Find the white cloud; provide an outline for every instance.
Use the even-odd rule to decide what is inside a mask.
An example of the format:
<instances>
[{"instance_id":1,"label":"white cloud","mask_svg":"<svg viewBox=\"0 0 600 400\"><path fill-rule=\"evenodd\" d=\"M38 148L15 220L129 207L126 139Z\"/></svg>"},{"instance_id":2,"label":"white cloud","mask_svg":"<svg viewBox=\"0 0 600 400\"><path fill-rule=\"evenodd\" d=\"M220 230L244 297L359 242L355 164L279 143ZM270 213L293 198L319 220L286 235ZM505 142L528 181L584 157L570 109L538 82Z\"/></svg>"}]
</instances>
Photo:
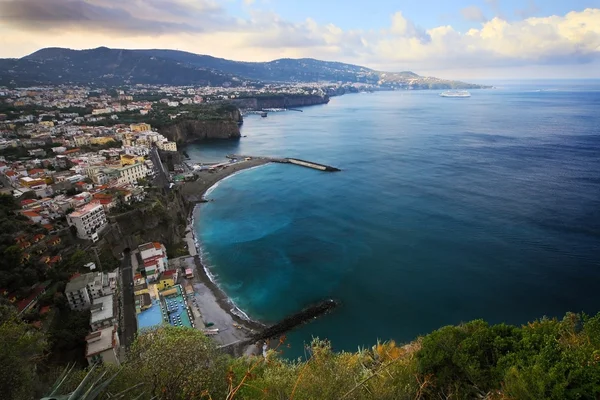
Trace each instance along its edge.
<instances>
[{"instance_id":1,"label":"white cloud","mask_svg":"<svg viewBox=\"0 0 600 400\"><path fill-rule=\"evenodd\" d=\"M468 21L483 22L487 20L483 12L479 7L475 6L469 6L467 7L462 9L461 12L462 16Z\"/></svg>"},{"instance_id":2,"label":"white cloud","mask_svg":"<svg viewBox=\"0 0 600 400\"><path fill-rule=\"evenodd\" d=\"M171 48L235 59L261 61L284 57L309 57L348 62L386 70L450 70L541 65L560 65L589 62L600 59L600 9L590 9L542 18L533 17L517 21L507 21L498 16L485 22L482 11L473 9L462 12L465 17L482 20L480 27L461 33L451 26L438 26L426 30L417 26L401 12L394 13L380 30L347 30L333 24L320 24L311 18L297 23L288 21L275 14L251 8L245 19L228 16L216 0L89 0L0 0L0 56L20 56L46 46L85 48L100 46L132 48ZM67 8L69 4L79 4L80 8ZM83 8L81 2L96 8ZM50 9L49 4L63 6ZM496 8L495 2L487 1Z\"/></svg>"}]
</instances>

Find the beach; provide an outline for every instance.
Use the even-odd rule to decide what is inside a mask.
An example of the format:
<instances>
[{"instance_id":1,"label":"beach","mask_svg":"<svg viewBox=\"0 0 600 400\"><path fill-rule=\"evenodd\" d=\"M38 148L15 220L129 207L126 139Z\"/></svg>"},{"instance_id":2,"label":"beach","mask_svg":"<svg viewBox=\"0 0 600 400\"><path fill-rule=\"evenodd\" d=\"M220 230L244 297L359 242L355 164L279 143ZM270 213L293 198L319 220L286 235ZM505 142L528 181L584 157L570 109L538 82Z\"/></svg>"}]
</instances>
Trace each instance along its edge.
<instances>
[{"instance_id":1,"label":"beach","mask_svg":"<svg viewBox=\"0 0 600 400\"><path fill-rule=\"evenodd\" d=\"M185 281L193 286L195 302L190 304L196 320L198 329L204 329L206 324L212 324L208 329L218 329L218 333L211 336L219 346L235 348L237 343L244 342L254 333L261 331L267 326L244 317L240 310L236 310L235 306L228 297L212 279L202 261L197 242L194 234L193 221L191 216L196 205L205 201L204 196L207 191L221 180L243 170L260 166L270 161L262 159L254 159L230 164L226 168L211 172L205 170L197 172L198 180L184 184L181 189L184 197L194 207L190 209L185 239L190 256L184 261L187 263L186 268L193 268L195 278ZM255 354L258 350L257 346L249 346L240 350L245 354Z\"/></svg>"}]
</instances>

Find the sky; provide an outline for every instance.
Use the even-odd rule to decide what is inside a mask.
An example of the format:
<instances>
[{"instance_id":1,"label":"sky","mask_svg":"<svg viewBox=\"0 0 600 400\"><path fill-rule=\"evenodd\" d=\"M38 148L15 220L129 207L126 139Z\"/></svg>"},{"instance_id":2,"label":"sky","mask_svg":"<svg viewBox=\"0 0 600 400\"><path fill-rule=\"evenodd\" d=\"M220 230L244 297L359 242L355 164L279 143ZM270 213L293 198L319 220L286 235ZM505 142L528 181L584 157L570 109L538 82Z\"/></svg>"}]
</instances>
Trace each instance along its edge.
<instances>
[{"instance_id":1,"label":"sky","mask_svg":"<svg viewBox=\"0 0 600 400\"><path fill-rule=\"evenodd\" d=\"M413 71L420 74L452 79L583 78L600 78L600 0L300 0L0 0L0 57L22 57L44 47L63 47L83 49L105 46L113 48L154 48L175 49L243 61L266 61L286 57L297 58L306 57L356 64L383 71Z\"/></svg>"}]
</instances>

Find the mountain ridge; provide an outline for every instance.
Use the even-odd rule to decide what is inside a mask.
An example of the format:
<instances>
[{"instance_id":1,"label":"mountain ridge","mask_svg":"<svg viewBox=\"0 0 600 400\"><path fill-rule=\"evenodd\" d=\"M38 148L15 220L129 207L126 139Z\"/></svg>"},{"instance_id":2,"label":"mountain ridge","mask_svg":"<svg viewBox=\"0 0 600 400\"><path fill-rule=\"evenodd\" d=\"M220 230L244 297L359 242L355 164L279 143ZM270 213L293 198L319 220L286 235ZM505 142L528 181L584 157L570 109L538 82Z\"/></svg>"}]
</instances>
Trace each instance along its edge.
<instances>
[{"instance_id":1,"label":"mountain ridge","mask_svg":"<svg viewBox=\"0 0 600 400\"><path fill-rule=\"evenodd\" d=\"M440 89L460 88L469 89L485 87L468 83L421 76L411 71L393 72L379 71L362 66L332 61L324 61L311 58L283 58L265 62L236 61L183 51L164 49L146 49L136 50L101 47L83 50L78 50L56 47L43 48L19 59L0 59L0 85L87 84L105 85L136 84L204 85L213 86L225 85L241 86L244 81L254 83L301 83L324 82L359 83L389 88Z\"/></svg>"}]
</instances>

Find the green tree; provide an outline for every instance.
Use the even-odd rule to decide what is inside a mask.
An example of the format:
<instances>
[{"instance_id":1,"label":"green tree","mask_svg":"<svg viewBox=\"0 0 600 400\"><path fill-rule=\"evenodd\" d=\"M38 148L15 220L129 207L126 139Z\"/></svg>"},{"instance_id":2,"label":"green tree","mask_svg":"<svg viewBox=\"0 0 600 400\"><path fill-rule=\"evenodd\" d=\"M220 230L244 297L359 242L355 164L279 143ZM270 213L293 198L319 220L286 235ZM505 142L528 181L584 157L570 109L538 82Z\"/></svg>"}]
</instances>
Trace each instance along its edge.
<instances>
[{"instance_id":1,"label":"green tree","mask_svg":"<svg viewBox=\"0 0 600 400\"><path fill-rule=\"evenodd\" d=\"M147 383L146 388L150 394L164 400L179 399L200 399L203 393L208 393L214 399L225 399L227 387L227 370L228 358L216 348L214 342L198 330L186 328L161 327L138 336L132 347L125 369L131 368L136 372L138 381Z\"/></svg>"},{"instance_id":2,"label":"green tree","mask_svg":"<svg viewBox=\"0 0 600 400\"><path fill-rule=\"evenodd\" d=\"M36 379L36 369L42 361L44 352L47 346L43 334L26 324L18 318L13 308L6 306L0 306L0 392L3 399L11 400L28 399L32 396Z\"/></svg>"}]
</instances>

